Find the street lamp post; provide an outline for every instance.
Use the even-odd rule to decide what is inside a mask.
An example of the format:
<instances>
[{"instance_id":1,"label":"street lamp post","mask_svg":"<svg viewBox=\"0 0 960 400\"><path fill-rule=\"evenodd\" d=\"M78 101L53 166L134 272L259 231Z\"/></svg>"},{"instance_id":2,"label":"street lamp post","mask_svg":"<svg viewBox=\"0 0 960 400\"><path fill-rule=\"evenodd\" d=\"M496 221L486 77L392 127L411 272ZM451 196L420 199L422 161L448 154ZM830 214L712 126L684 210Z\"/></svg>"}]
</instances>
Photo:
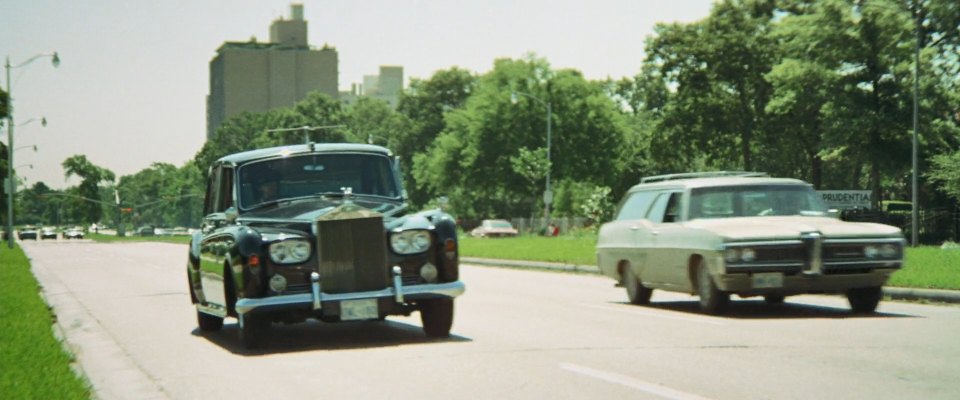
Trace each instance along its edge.
<instances>
[{"instance_id":1,"label":"street lamp post","mask_svg":"<svg viewBox=\"0 0 960 400\"><path fill-rule=\"evenodd\" d=\"M553 193L551 189L551 154L552 148L551 144L552 136L552 106L551 102L544 101L530 94L524 92L512 91L511 101L516 104L517 95L521 95L529 98L537 102L545 107L547 112L546 117L546 125L547 141L546 145L547 155L547 162L545 190L543 195L544 205L544 216L546 227L550 226L550 210L553 198ZM547 232L549 235L553 232Z\"/></svg>"},{"instance_id":2,"label":"street lamp post","mask_svg":"<svg viewBox=\"0 0 960 400\"><path fill-rule=\"evenodd\" d=\"M8 243L8 248L13 248L13 210L16 187L16 183L14 179L13 157L14 145L14 117L13 96L11 84L11 70L17 68L25 66L39 58L46 57L52 57L52 64L55 68L59 65L60 61L57 51L50 54L42 54L36 55L21 63L12 67L9 56L6 57L5 65L6 75L6 90L8 98L8 111L7 116L8 138L8 177L6 190L8 195L8 216L7 221Z\"/></svg>"}]
</instances>

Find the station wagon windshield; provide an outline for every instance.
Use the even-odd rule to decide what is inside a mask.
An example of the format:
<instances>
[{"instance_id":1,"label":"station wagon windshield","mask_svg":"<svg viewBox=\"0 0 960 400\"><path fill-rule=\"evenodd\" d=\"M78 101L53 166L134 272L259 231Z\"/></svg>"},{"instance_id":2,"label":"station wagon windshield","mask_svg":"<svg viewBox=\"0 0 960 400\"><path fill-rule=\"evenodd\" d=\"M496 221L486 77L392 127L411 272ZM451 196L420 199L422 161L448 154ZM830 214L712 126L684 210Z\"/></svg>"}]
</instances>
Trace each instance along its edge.
<instances>
[{"instance_id":1,"label":"station wagon windshield","mask_svg":"<svg viewBox=\"0 0 960 400\"><path fill-rule=\"evenodd\" d=\"M348 188L353 194L383 197L394 199L400 197L389 158L383 156L359 154L308 154L261 161L244 165L239 168L240 205L242 209L250 209L259 205L287 199L301 198L318 195L341 194Z\"/></svg>"},{"instance_id":2,"label":"station wagon windshield","mask_svg":"<svg viewBox=\"0 0 960 400\"><path fill-rule=\"evenodd\" d=\"M790 216L794 215L815 216L825 215L827 210L813 189L807 186L797 185L753 185L747 186L739 185L737 186L697 188L692 190L689 205L689 219L703 219L756 216Z\"/></svg>"}]
</instances>

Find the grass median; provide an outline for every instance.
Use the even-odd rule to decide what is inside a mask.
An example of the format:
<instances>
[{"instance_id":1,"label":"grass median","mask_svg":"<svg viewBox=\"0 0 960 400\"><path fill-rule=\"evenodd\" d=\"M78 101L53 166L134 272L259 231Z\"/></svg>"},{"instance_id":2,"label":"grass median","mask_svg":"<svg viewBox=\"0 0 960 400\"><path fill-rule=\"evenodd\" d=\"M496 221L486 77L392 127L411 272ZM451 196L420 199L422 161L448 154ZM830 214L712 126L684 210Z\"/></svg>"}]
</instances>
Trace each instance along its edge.
<instances>
[{"instance_id":1,"label":"grass median","mask_svg":"<svg viewBox=\"0 0 960 400\"><path fill-rule=\"evenodd\" d=\"M0 383L0 398L9 399L88 399L91 395L88 383L71 369L72 355L67 352L53 333L51 324L56 318L40 296L39 285L30 270L30 264L19 246L10 249L5 247L0 250L0 327Z\"/></svg>"},{"instance_id":2,"label":"grass median","mask_svg":"<svg viewBox=\"0 0 960 400\"><path fill-rule=\"evenodd\" d=\"M582 265L596 265L595 250L596 234L583 232L551 237L524 235L514 238L476 238L461 234L460 243L460 256L485 258L553 262ZM960 249L941 249L937 247L926 247L906 248L905 266L894 274L888 286L960 290Z\"/></svg>"},{"instance_id":3,"label":"grass median","mask_svg":"<svg viewBox=\"0 0 960 400\"><path fill-rule=\"evenodd\" d=\"M131 236L129 235L121 237L114 235L109 235L90 233L86 237L97 242L111 243L118 242L161 242L183 244L189 244L191 236Z\"/></svg>"}]
</instances>

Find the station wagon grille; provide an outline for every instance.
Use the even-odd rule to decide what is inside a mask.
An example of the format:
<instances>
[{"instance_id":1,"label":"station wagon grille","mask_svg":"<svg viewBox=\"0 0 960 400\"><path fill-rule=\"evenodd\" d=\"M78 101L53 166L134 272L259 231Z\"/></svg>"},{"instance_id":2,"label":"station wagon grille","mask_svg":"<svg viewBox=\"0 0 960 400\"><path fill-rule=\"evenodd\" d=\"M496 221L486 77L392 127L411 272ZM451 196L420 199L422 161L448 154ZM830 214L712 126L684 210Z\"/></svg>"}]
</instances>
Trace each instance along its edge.
<instances>
[{"instance_id":1,"label":"station wagon grille","mask_svg":"<svg viewBox=\"0 0 960 400\"><path fill-rule=\"evenodd\" d=\"M731 248L749 248L754 250L755 259L751 261L728 261L725 268L729 272L749 273L764 272L782 272L788 274L802 273L813 275L825 274L829 275L866 273L878 268L902 268L902 249L896 258L870 258L865 255L865 246L887 243L900 244L897 239L872 239L868 240L826 239L818 232L802 233L799 241L738 243Z\"/></svg>"},{"instance_id":2,"label":"station wagon grille","mask_svg":"<svg viewBox=\"0 0 960 400\"><path fill-rule=\"evenodd\" d=\"M319 255L319 271L323 291L329 293L341 293L359 291L379 290L389 286L390 278L387 266L386 244L382 216L316 221L316 227Z\"/></svg>"}]
</instances>

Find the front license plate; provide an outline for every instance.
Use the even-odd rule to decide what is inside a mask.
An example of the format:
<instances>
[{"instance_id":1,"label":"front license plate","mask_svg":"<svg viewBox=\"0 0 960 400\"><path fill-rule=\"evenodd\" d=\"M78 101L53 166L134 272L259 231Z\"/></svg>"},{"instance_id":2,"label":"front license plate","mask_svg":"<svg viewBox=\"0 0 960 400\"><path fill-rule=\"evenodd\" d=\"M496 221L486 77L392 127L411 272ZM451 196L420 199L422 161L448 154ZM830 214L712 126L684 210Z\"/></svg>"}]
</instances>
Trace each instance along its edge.
<instances>
[{"instance_id":1,"label":"front license plate","mask_svg":"<svg viewBox=\"0 0 960 400\"><path fill-rule=\"evenodd\" d=\"M378 319L379 315L377 299L361 299L359 300L345 300L340 302L340 316L341 320L361 320Z\"/></svg>"},{"instance_id":2,"label":"front license plate","mask_svg":"<svg viewBox=\"0 0 960 400\"><path fill-rule=\"evenodd\" d=\"M753 288L779 288L783 286L783 273L755 273L752 277L752 284Z\"/></svg>"}]
</instances>

